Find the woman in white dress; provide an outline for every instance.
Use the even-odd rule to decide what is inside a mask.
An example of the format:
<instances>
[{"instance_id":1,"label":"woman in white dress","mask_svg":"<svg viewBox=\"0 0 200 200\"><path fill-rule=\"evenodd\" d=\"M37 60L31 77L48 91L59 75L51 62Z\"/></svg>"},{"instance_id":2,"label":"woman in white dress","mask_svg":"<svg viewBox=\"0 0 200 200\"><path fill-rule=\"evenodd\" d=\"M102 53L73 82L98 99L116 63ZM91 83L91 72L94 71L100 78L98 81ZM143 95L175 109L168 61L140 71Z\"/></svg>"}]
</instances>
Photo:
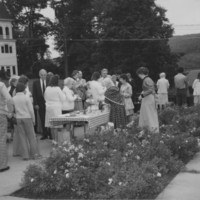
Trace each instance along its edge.
<instances>
[{"instance_id":1,"label":"woman in white dress","mask_svg":"<svg viewBox=\"0 0 200 200\"><path fill-rule=\"evenodd\" d=\"M194 101L194 105L196 105L200 104L200 73L198 73L197 79L194 80L193 85L193 87L192 85L194 92L193 90Z\"/></svg>"},{"instance_id":2,"label":"woman in white dress","mask_svg":"<svg viewBox=\"0 0 200 200\"><path fill-rule=\"evenodd\" d=\"M164 109L165 108L167 103L168 103L168 91L170 84L169 86L169 82L166 78L166 74L164 72L160 74L160 78L157 82L158 96L158 104L160 109Z\"/></svg>"},{"instance_id":3,"label":"woman in white dress","mask_svg":"<svg viewBox=\"0 0 200 200\"><path fill-rule=\"evenodd\" d=\"M64 102L63 101L62 110L62 114L64 114L74 111L75 103L75 101L78 97L78 95L75 95L72 89L75 82L72 78L69 77L64 80L64 84L63 93L65 94L65 98L66 98Z\"/></svg>"},{"instance_id":4,"label":"woman in white dress","mask_svg":"<svg viewBox=\"0 0 200 200\"><path fill-rule=\"evenodd\" d=\"M46 89L44 94L44 98L46 102L46 110L45 123L45 127L50 128L52 136L54 139L57 138L57 130L56 128L51 126L50 121L49 123L50 118L52 118L62 114L62 105L65 100L65 96L64 94L58 85L59 81L59 77L56 75L55 75L51 77L49 85Z\"/></svg>"},{"instance_id":5,"label":"woman in white dress","mask_svg":"<svg viewBox=\"0 0 200 200\"><path fill-rule=\"evenodd\" d=\"M136 72L140 79L141 78L143 80L142 87L143 90L139 98L139 100L142 100L140 112L139 122L139 126L142 128L146 128L150 131L154 133L158 133L159 131L159 127L158 116L156 107L155 96L155 85L152 79L148 76L149 72L149 70L145 67L140 67Z\"/></svg>"},{"instance_id":6,"label":"woman in white dress","mask_svg":"<svg viewBox=\"0 0 200 200\"><path fill-rule=\"evenodd\" d=\"M99 72L95 72L92 74L91 81L89 83L89 87L88 92L91 96L94 102L94 104L98 105L100 101L101 102L104 101L105 97L104 94L106 90L106 88L102 86L102 85L99 81L100 77L100 73Z\"/></svg>"}]
</instances>

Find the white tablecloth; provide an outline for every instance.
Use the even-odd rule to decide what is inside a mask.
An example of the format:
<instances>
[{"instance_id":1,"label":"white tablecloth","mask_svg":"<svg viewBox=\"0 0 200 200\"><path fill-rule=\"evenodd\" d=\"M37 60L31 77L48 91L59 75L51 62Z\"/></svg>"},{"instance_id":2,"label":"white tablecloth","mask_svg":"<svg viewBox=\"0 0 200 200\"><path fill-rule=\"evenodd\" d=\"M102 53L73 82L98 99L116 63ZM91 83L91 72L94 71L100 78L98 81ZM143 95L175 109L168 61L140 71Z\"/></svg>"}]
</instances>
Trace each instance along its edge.
<instances>
[{"instance_id":1,"label":"white tablecloth","mask_svg":"<svg viewBox=\"0 0 200 200\"><path fill-rule=\"evenodd\" d=\"M50 119L50 125L51 123L54 127L55 126L63 125L70 122L83 122L87 123L89 129L91 129L93 128L109 122L109 116L110 114L107 110L106 112L102 112L86 114L87 115L82 114L78 114L75 116L61 116L55 117Z\"/></svg>"}]
</instances>

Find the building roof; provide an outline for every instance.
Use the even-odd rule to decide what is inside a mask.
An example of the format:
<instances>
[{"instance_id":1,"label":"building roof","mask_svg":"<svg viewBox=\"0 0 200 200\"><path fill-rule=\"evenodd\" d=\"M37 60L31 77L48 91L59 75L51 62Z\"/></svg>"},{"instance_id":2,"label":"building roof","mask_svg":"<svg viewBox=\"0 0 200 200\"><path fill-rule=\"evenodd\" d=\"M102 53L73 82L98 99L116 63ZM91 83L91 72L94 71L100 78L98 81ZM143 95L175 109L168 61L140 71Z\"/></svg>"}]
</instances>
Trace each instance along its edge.
<instances>
[{"instance_id":1,"label":"building roof","mask_svg":"<svg viewBox=\"0 0 200 200\"><path fill-rule=\"evenodd\" d=\"M1 2L0 3L0 19L1 19L8 20L6 19L12 20L12 19L5 5Z\"/></svg>"}]
</instances>

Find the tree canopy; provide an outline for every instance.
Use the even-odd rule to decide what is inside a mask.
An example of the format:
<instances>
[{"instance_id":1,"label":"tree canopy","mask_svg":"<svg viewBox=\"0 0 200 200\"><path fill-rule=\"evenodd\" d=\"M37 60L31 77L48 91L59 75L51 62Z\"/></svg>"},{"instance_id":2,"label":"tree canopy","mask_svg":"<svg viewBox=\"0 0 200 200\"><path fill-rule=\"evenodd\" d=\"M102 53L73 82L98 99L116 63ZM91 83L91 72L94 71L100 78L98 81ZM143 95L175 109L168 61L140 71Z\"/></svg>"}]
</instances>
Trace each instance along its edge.
<instances>
[{"instance_id":1,"label":"tree canopy","mask_svg":"<svg viewBox=\"0 0 200 200\"><path fill-rule=\"evenodd\" d=\"M176 55L171 53L168 43L168 39L173 35L173 29L165 15L166 10L156 5L155 0L97 0L65 0L52 4L56 11L58 20L55 25L55 32L58 49L62 52L64 51L63 41L67 41L67 49L69 69L70 73L73 69L78 68L84 71L86 75L90 75L94 70L98 70L104 67L108 68L112 73L123 72L129 72L134 73L137 68L142 65L146 65L150 70L151 74L155 79L159 72L164 71L172 73L176 65Z\"/></svg>"}]
</instances>

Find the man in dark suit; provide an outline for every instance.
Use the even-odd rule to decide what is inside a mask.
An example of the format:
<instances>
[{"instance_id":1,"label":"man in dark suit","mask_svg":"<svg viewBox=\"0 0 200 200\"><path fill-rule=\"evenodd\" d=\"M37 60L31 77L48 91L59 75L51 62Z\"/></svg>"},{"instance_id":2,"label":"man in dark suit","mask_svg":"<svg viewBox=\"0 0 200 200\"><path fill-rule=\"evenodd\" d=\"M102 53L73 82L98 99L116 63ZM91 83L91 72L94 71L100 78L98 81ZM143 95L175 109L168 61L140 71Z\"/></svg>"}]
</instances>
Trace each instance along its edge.
<instances>
[{"instance_id":1,"label":"man in dark suit","mask_svg":"<svg viewBox=\"0 0 200 200\"><path fill-rule=\"evenodd\" d=\"M47 74L46 70L42 69L39 71L39 75L40 79L35 81L33 84L33 96L34 108L39 111L39 115L41 120L42 129L43 131L41 140L47 139L49 135L49 134L46 128L45 127L45 118L46 108L45 103L44 94L46 87L46 80Z\"/></svg>"}]
</instances>

